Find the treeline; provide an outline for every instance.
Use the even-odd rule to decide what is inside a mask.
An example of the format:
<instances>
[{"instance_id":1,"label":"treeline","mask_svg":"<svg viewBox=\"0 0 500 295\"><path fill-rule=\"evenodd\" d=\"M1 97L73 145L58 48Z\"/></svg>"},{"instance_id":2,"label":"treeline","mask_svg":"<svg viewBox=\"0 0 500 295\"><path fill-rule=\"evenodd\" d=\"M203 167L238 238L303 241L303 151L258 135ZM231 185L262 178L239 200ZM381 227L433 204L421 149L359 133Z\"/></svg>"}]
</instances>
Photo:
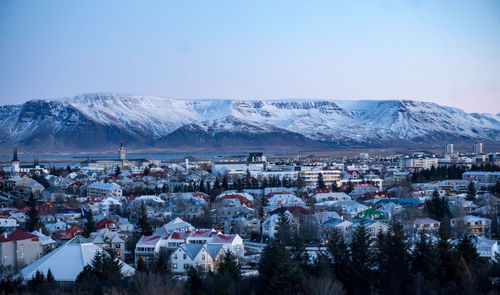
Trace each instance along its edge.
<instances>
[{"instance_id":1,"label":"treeline","mask_svg":"<svg viewBox=\"0 0 500 295\"><path fill-rule=\"evenodd\" d=\"M266 246L257 265L258 276L245 277L235 257L231 252L225 253L215 272L204 273L194 268L190 268L185 279L174 279L164 259L157 259L149 269L140 261L135 275L124 279L117 258L95 257L92 264L84 269L75 283L67 286L59 286L37 274L27 285L21 286L19 281L3 282L0 289L5 294L17 293L52 294L163 294L209 295L228 294L339 294L498 294L500 289L489 281L488 277L500 277L500 256L497 252L495 263L480 258L474 245L469 237L463 236L454 246L450 243L446 234L442 231L437 242L432 242L422 235L412 248L401 226L396 224L388 233L378 233L375 238L362 226L354 232L351 244L347 246L340 232L334 231L330 237L326 251L307 252L303 242L296 236L288 246L275 241Z\"/></svg>"},{"instance_id":2,"label":"treeline","mask_svg":"<svg viewBox=\"0 0 500 295\"><path fill-rule=\"evenodd\" d=\"M435 168L434 166L430 167L432 168L413 173L411 177L412 183L418 183L434 181L440 180L455 179L461 179L464 172L467 171L465 168L456 166L457 165L451 165L453 166L441 167Z\"/></svg>"},{"instance_id":3,"label":"treeline","mask_svg":"<svg viewBox=\"0 0 500 295\"><path fill-rule=\"evenodd\" d=\"M435 181L439 180L456 179L461 179L464 172L469 171L487 171L491 172L500 171L500 167L488 163L479 165L472 164L471 169L467 169L463 167L454 165L445 167L441 167L435 168L434 166L428 169L413 173L411 179L413 183L417 183Z\"/></svg>"}]
</instances>

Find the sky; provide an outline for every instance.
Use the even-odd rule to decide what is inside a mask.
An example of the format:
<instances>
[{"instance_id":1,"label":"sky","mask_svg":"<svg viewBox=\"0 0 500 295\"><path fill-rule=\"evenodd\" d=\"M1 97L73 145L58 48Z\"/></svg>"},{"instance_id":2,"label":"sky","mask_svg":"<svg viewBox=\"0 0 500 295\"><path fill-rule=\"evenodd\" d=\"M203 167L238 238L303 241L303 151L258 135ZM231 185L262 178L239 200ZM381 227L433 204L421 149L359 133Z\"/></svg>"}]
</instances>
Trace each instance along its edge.
<instances>
[{"instance_id":1,"label":"sky","mask_svg":"<svg viewBox=\"0 0 500 295\"><path fill-rule=\"evenodd\" d=\"M257 1L218 0L162 1L72 1L68 0L50 1L1 0L0 5L0 104L19 104L27 100L69 97L88 92L111 92L162 96L184 99L211 98L264 99L299 98L330 99L409 99L435 102L442 105L459 107L468 112L500 113L500 0L407 1L372 0L362 1Z\"/></svg>"}]
</instances>

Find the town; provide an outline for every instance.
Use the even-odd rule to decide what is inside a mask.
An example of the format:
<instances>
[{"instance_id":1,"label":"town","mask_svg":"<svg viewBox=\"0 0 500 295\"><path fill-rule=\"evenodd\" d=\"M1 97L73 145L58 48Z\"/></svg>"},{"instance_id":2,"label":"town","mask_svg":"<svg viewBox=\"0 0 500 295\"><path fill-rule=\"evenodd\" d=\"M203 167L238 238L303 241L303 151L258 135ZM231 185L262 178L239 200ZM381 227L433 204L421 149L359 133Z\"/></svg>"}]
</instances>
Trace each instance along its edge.
<instances>
[{"instance_id":1,"label":"town","mask_svg":"<svg viewBox=\"0 0 500 295\"><path fill-rule=\"evenodd\" d=\"M456 253L472 269L477 262L490 266L481 274L491 279L486 288L497 288L500 267L500 152L483 153L482 143L475 143L469 152L454 153L453 144L447 144L441 153L417 152L372 156L364 152L352 157L314 156L267 156L261 152L253 152L246 155L204 159L189 157L177 161L128 158L123 140L116 157L88 159L64 167L46 166L36 158L30 163L21 163L18 150L14 148L12 161L0 168L0 241L2 288L38 288L48 280L67 287L90 278L96 263L111 255L119 269L120 277L133 277L141 273L155 273L170 277L177 284L186 280L198 290L214 288L199 282L222 269L237 269L237 278L257 279L267 272L269 281L273 275L262 262L270 257L272 251L290 251L291 260L296 259L305 272L313 272L311 265L320 265L323 259L333 259L333 271L346 289L368 290L374 286L349 286L342 278L337 256L342 248L355 256L355 244L364 243L374 251L383 247L375 245L384 237L404 236L408 254L436 246L436 252ZM446 282L454 279L426 273L425 266L412 265L412 271L419 276L422 289L426 280ZM300 286L268 286L282 290L280 294L295 294ZM325 294L343 294L342 287L331 282ZM297 259L297 248L303 252Z\"/></svg>"}]
</instances>

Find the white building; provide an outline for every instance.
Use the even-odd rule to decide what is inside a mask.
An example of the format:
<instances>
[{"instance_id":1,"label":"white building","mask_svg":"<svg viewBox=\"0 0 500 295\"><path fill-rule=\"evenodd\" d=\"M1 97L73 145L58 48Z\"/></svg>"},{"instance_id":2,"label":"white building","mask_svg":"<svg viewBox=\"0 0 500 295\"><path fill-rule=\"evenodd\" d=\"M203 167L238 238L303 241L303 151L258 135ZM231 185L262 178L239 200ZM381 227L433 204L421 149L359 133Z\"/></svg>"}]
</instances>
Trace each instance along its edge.
<instances>
[{"instance_id":1,"label":"white building","mask_svg":"<svg viewBox=\"0 0 500 295\"><path fill-rule=\"evenodd\" d=\"M107 183L95 182L93 183L87 187L87 197L121 197L122 195L122 189L120 185L113 183Z\"/></svg>"}]
</instances>

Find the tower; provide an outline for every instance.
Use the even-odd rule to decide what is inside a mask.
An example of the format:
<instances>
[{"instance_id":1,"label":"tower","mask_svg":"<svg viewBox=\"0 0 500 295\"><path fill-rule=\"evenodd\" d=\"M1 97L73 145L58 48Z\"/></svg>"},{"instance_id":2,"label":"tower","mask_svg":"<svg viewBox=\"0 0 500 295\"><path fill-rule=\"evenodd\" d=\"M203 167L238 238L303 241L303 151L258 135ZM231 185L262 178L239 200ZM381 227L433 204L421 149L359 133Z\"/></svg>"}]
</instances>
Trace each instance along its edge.
<instances>
[{"instance_id":1,"label":"tower","mask_svg":"<svg viewBox=\"0 0 500 295\"><path fill-rule=\"evenodd\" d=\"M17 148L14 148L14 151L12 163L12 172L17 173L21 170L19 168L19 164L18 153Z\"/></svg>"},{"instance_id":2,"label":"tower","mask_svg":"<svg viewBox=\"0 0 500 295\"><path fill-rule=\"evenodd\" d=\"M483 144L481 143L475 143L474 146L473 152L477 154L482 154L483 146Z\"/></svg>"},{"instance_id":3,"label":"tower","mask_svg":"<svg viewBox=\"0 0 500 295\"><path fill-rule=\"evenodd\" d=\"M123 140L121 140L121 143L119 151L119 156L120 160L124 161L126 158L126 154L123 143Z\"/></svg>"},{"instance_id":4,"label":"tower","mask_svg":"<svg viewBox=\"0 0 500 295\"><path fill-rule=\"evenodd\" d=\"M453 144L446 144L445 149L445 154L452 154L454 153L453 148L454 148Z\"/></svg>"}]
</instances>

